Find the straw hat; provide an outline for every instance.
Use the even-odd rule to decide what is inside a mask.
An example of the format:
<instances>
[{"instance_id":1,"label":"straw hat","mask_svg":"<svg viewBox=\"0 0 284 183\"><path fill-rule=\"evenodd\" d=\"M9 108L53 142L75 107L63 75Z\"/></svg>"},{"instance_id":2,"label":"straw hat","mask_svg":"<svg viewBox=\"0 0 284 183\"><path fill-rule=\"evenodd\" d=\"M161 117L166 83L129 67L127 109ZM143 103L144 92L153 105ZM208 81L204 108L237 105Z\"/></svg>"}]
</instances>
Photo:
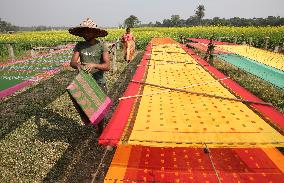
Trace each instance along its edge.
<instances>
[{"instance_id":1,"label":"straw hat","mask_svg":"<svg viewBox=\"0 0 284 183\"><path fill-rule=\"evenodd\" d=\"M69 29L69 33L78 36L83 37L85 30L92 32L95 36L96 37L104 37L108 35L108 32L105 30L98 28L97 24L89 18L88 18L82 22L79 26L72 28Z\"/></svg>"}]
</instances>

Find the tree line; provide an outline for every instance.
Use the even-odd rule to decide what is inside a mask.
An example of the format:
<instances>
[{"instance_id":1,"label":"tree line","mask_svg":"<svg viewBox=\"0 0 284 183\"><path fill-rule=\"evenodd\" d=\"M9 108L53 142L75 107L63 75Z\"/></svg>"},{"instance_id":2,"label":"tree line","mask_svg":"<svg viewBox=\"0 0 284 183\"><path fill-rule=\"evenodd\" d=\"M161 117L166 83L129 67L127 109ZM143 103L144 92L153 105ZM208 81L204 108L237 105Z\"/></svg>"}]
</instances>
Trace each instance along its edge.
<instances>
[{"instance_id":1,"label":"tree line","mask_svg":"<svg viewBox=\"0 0 284 183\"><path fill-rule=\"evenodd\" d=\"M10 23L5 21L0 18L0 32L16 31L20 30L19 29L18 27L13 25Z\"/></svg>"},{"instance_id":2,"label":"tree line","mask_svg":"<svg viewBox=\"0 0 284 183\"><path fill-rule=\"evenodd\" d=\"M44 26L37 26L23 27L12 25L12 24L8 22L3 20L0 17L0 32L5 33L10 33L18 31L39 31L56 30L65 30L70 28L71 27L59 26L61 27Z\"/></svg>"},{"instance_id":3,"label":"tree line","mask_svg":"<svg viewBox=\"0 0 284 183\"><path fill-rule=\"evenodd\" d=\"M230 18L226 19L226 18L215 17L211 19L203 19L205 15L205 9L204 5L198 5L195 11L195 14L186 19L182 19L179 15L171 15L171 19L165 19L159 23L159 21L147 23L142 24L138 17L134 15L130 15L129 17L124 20L123 25L125 27L180 27L201 26L234 26L238 27L247 26L284 26L284 17L277 16L269 16L266 18L242 18L238 17ZM15 26L10 23L5 21L0 18L0 32L27 31L37 31L54 30L58 30L67 29L70 27L61 27L41 26L23 27Z\"/></svg>"},{"instance_id":4,"label":"tree line","mask_svg":"<svg viewBox=\"0 0 284 183\"><path fill-rule=\"evenodd\" d=\"M161 22L157 21L155 23L151 22L146 24L141 24L141 23L137 17L133 15L129 16L124 22L124 26L127 27L180 27L201 26L234 26L238 27L247 26L283 26L284 24L284 17L277 16L277 17L273 16L269 16L266 18L243 18L237 17L225 19L226 18L215 17L211 19L203 19L205 15L205 9L204 5L198 5L198 6L195 11L195 14L186 19L181 19L179 15L172 15L170 19L165 19Z\"/></svg>"},{"instance_id":5,"label":"tree line","mask_svg":"<svg viewBox=\"0 0 284 183\"><path fill-rule=\"evenodd\" d=\"M283 26L284 24L284 19L283 17L279 17L269 16L266 18L251 18L251 19L236 17L227 19L218 17L214 17L213 19L201 19L195 16L191 16L190 18L186 19L181 19L179 15L172 15L170 19L165 19L161 22L157 21L154 23L150 22L149 24L145 24L137 25L137 26L162 27L178 27L199 26L233 26L237 27L248 26Z\"/></svg>"}]
</instances>

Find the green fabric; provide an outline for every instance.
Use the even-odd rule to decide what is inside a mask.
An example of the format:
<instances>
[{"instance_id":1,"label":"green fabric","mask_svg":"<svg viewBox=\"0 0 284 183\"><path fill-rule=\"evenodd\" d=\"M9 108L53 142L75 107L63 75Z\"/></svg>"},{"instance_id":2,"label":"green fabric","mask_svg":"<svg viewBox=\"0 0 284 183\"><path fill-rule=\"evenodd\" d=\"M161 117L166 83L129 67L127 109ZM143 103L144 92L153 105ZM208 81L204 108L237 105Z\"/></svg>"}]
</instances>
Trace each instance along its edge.
<instances>
[{"instance_id":1,"label":"green fabric","mask_svg":"<svg viewBox=\"0 0 284 183\"><path fill-rule=\"evenodd\" d=\"M84 88L85 87L81 85L79 81L75 79L74 82L74 84L76 84L78 88L78 90L76 90L72 91L72 94L74 94L78 92L79 91L83 93L83 95L77 98L75 98L75 99L83 110L86 108L90 107L94 109L95 110L97 110L99 106L100 103L94 103L92 97L94 96L90 96L86 91ZM86 100L86 98L89 102L89 105L85 104L82 104L81 102L82 100Z\"/></svg>"},{"instance_id":2,"label":"green fabric","mask_svg":"<svg viewBox=\"0 0 284 183\"><path fill-rule=\"evenodd\" d=\"M63 63L67 63L69 60L70 55L72 52L72 50L68 50L61 53L51 54L50 55L37 58L33 58L17 63L10 65L0 67L0 91L2 91L22 82L33 78L39 74L43 73L50 70L51 71L55 69L61 65Z\"/></svg>"},{"instance_id":3,"label":"green fabric","mask_svg":"<svg viewBox=\"0 0 284 183\"><path fill-rule=\"evenodd\" d=\"M265 65L253 60L237 55L231 54L224 54L222 55L218 55L219 58L229 63L254 75L267 81L280 88L284 89L284 72L282 71L269 66Z\"/></svg>"},{"instance_id":4,"label":"green fabric","mask_svg":"<svg viewBox=\"0 0 284 183\"><path fill-rule=\"evenodd\" d=\"M22 82L26 80L22 79L19 79L9 80L0 78L0 91L2 91L6 89Z\"/></svg>"},{"instance_id":5,"label":"green fabric","mask_svg":"<svg viewBox=\"0 0 284 183\"><path fill-rule=\"evenodd\" d=\"M80 61L83 63L90 63L101 64L102 62L102 56L103 52L107 52L108 50L107 46L104 43L100 42L97 43L92 45L88 42L84 41L85 42L78 42L75 47L74 50L80 53ZM100 70L95 70L92 74L93 78L100 84L105 84L106 82L106 80L104 76L104 72Z\"/></svg>"},{"instance_id":6,"label":"green fabric","mask_svg":"<svg viewBox=\"0 0 284 183\"><path fill-rule=\"evenodd\" d=\"M67 88L67 90L78 105L84 114L85 115L87 116L89 120L93 123L95 121L91 121L93 115L96 114L99 116L98 119L92 119L94 120L98 120L99 123L101 117L105 115L105 109L100 107L105 107L106 109L110 106L110 102L109 103L105 103L105 102L110 100L92 77L92 76L86 73L85 71L81 70L74 80L72 82Z\"/></svg>"},{"instance_id":7,"label":"green fabric","mask_svg":"<svg viewBox=\"0 0 284 183\"><path fill-rule=\"evenodd\" d=\"M93 89L96 94L96 96L100 99L98 100L104 101L106 97L106 94L104 93L99 85L91 79L90 78L89 80L90 76L84 72L80 72L81 76L85 79L89 86L93 88Z\"/></svg>"}]
</instances>

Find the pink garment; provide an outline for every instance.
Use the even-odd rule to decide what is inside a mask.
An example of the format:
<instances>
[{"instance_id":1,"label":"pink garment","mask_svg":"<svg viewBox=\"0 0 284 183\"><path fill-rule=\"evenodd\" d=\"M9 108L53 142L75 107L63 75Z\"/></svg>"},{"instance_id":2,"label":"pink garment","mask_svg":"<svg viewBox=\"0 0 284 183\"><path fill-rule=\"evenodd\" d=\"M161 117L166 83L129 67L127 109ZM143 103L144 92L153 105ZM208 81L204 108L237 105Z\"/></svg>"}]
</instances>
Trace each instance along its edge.
<instances>
[{"instance_id":1,"label":"pink garment","mask_svg":"<svg viewBox=\"0 0 284 183\"><path fill-rule=\"evenodd\" d=\"M124 41L127 42L125 41L130 41L134 39L133 35L131 34L126 34L126 32L123 36Z\"/></svg>"}]
</instances>

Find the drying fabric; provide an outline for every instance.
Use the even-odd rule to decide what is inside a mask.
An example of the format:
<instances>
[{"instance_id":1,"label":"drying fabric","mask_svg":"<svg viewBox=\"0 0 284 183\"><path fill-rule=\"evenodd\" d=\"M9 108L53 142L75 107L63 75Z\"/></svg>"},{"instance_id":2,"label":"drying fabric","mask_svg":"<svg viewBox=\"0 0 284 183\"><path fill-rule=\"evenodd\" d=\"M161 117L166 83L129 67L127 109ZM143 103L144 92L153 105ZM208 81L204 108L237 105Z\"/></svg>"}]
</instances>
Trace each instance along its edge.
<instances>
[{"instance_id":1,"label":"drying fabric","mask_svg":"<svg viewBox=\"0 0 284 183\"><path fill-rule=\"evenodd\" d=\"M218 59L219 58L233 65L250 73L264 80L269 82L274 85L280 88L284 89L284 72L274 68L255 61L238 55L232 54L226 55L228 54L224 55L218 55ZM283 63L284 65L284 61L283 59Z\"/></svg>"},{"instance_id":2,"label":"drying fabric","mask_svg":"<svg viewBox=\"0 0 284 183\"><path fill-rule=\"evenodd\" d=\"M188 43L188 45L202 52L207 52L208 48L208 45L207 47L208 43L207 45L202 43ZM217 47L215 47L214 50L214 54L228 54L231 53L221 48Z\"/></svg>"},{"instance_id":3,"label":"drying fabric","mask_svg":"<svg viewBox=\"0 0 284 183\"><path fill-rule=\"evenodd\" d=\"M274 68L284 71L284 55L282 54L272 52L265 50L260 49L245 45L231 46L227 45L223 45L221 46L217 46L219 47L229 51L245 57L256 61Z\"/></svg>"},{"instance_id":4,"label":"drying fabric","mask_svg":"<svg viewBox=\"0 0 284 183\"><path fill-rule=\"evenodd\" d=\"M159 146L176 147L174 146L191 147L200 147L206 144L210 147L228 147L279 146L283 146L283 136L269 125L258 115L243 103L239 102L215 98L172 91L155 95L143 96L137 100L131 111L127 121L128 124L124 131L119 143L126 143L136 145ZM174 88L179 88L192 85L197 85L201 83L212 82L211 84L191 87L189 91L206 93L231 98L236 98L232 93L197 63L195 59L186 54L180 54L185 52L178 44L164 44L166 45L153 46L151 58L148 63L146 82ZM145 94L159 92L163 91L163 89L145 85L140 94ZM175 58L182 58L175 61L180 61L192 63L193 64L166 64L162 65L158 64L164 60L171 60ZM112 140L119 140L113 139L109 136L103 135L99 138L101 143L107 143ZM113 132L115 131L115 127L113 127Z\"/></svg>"},{"instance_id":5,"label":"drying fabric","mask_svg":"<svg viewBox=\"0 0 284 183\"><path fill-rule=\"evenodd\" d=\"M214 170L208 155L204 151L202 148L164 148L137 146L131 146L119 145L114 156L106 176L104 182L133 182L187 182L218 182L217 176ZM256 182L260 183L269 182L281 182L284 178L284 174L280 167L284 160L283 155L274 149L270 149L265 151L261 149L245 149L247 148L237 149L225 148L223 149L218 148L214 149L210 149L212 161L218 173L218 176L221 182ZM272 161L269 156L273 155L275 159L278 159L278 162ZM270 153L266 155L266 151L270 151Z\"/></svg>"}]
</instances>

